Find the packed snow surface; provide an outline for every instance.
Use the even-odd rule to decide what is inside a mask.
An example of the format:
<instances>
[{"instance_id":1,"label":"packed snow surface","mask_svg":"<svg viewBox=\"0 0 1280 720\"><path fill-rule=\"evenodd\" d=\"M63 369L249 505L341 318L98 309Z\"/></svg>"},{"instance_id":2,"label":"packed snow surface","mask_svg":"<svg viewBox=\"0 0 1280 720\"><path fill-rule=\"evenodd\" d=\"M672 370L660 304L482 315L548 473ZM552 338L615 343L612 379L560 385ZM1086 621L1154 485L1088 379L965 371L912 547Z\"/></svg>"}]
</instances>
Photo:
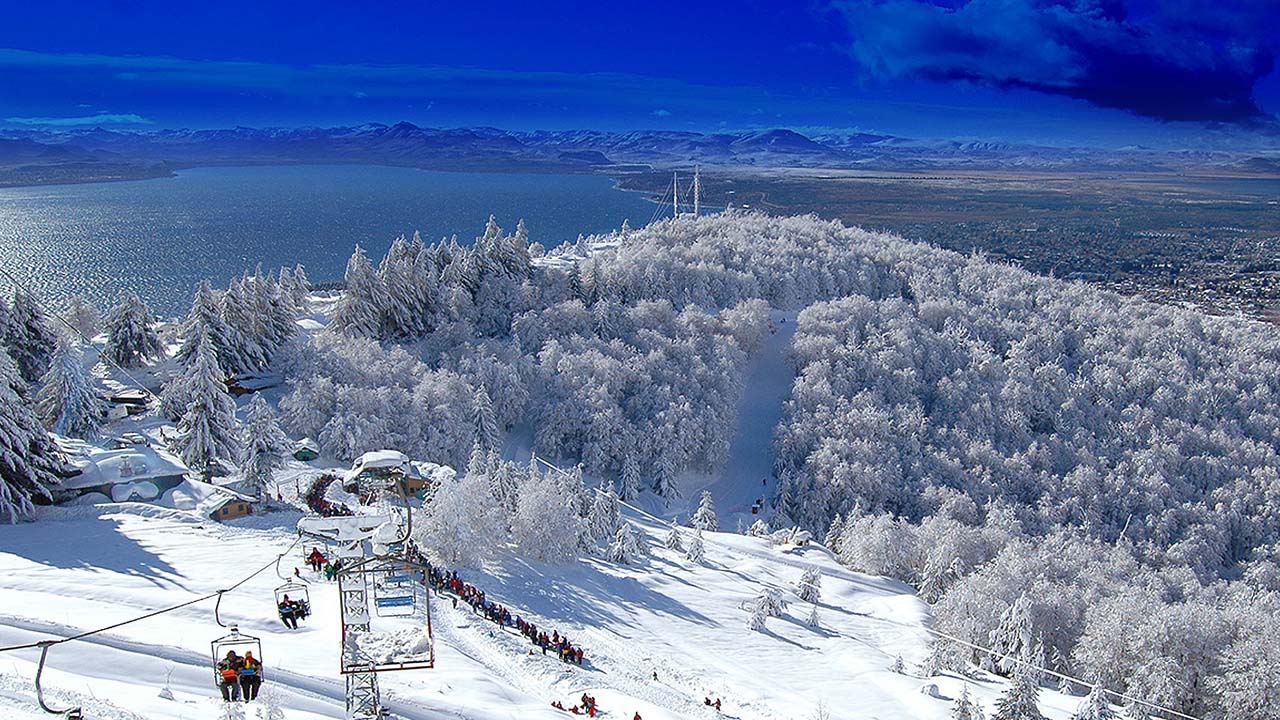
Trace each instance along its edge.
<instances>
[{"instance_id":1,"label":"packed snow surface","mask_svg":"<svg viewBox=\"0 0 1280 720\"><path fill-rule=\"evenodd\" d=\"M585 692L595 696L605 718L714 718L703 698L721 698L724 716L741 720L805 717L823 700L836 718L945 718L965 681L953 675L924 678L890 672L899 655L911 674L926 654L927 607L902 583L846 571L819 545L771 547L764 539L708 532L705 564L697 565L660 547L667 528L633 515L630 520L646 533L651 555L634 568L585 559L566 566L537 565L509 556L485 570L461 570L463 577L524 618L567 635L587 652L581 669L536 651L511 628L502 629L442 596L432 598L436 668L380 675L386 705L397 718L563 718L551 701L572 705ZM136 504L47 509L39 522L0 528L0 645L24 643L107 625L228 586L270 561L294 542L298 512L281 512L220 525L186 511ZM218 718L209 642L227 632L215 623L211 601L50 649L44 684L54 705L83 704L91 718ZM338 670L341 649L337 589L304 569L314 613L295 631L284 628L275 612L273 590L302 565L303 548L297 545L279 563L223 598L219 619L261 639L268 691L290 720L343 717L344 684ZM9 652L0 671L0 704L5 718L41 717L30 684L38 651ZM405 650L425 652L430 648L419 617L396 619L392 634L360 640L361 650L384 658ZM780 618L769 618L763 633L747 630L745 604L765 586L780 588L790 603ZM823 572L818 628L804 624L812 608L792 592L803 570L813 565ZM1051 718L1066 718L1080 701L1044 690L1041 709ZM990 706L1005 684L989 678L968 681L970 693ZM937 698L920 690L928 684L938 685Z\"/></svg>"}]
</instances>

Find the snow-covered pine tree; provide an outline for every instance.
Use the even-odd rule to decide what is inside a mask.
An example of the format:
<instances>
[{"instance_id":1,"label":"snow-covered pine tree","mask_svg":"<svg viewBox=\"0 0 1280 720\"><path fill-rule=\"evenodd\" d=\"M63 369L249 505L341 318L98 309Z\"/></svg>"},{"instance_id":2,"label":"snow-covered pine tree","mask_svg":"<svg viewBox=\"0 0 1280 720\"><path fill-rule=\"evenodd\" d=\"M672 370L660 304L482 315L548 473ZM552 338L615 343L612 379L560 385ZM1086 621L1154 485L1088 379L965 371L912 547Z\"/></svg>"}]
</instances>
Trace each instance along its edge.
<instances>
[{"instance_id":1,"label":"snow-covered pine tree","mask_svg":"<svg viewBox=\"0 0 1280 720\"><path fill-rule=\"evenodd\" d=\"M816 602L811 605L811 609L805 620L806 624L811 627L820 627L820 616Z\"/></svg>"},{"instance_id":2,"label":"snow-covered pine tree","mask_svg":"<svg viewBox=\"0 0 1280 720\"><path fill-rule=\"evenodd\" d=\"M607 558L615 563L628 564L635 562L641 554L635 534L629 522L621 522L607 551Z\"/></svg>"},{"instance_id":3,"label":"snow-covered pine tree","mask_svg":"<svg viewBox=\"0 0 1280 720\"><path fill-rule=\"evenodd\" d=\"M801 601L815 603L820 599L821 591L821 570L815 567L809 567L804 570L796 586L796 593Z\"/></svg>"},{"instance_id":4,"label":"snow-covered pine tree","mask_svg":"<svg viewBox=\"0 0 1280 720\"><path fill-rule=\"evenodd\" d=\"M844 522L839 513L837 513L828 528L823 544L835 554L839 556L840 550L839 543L844 530Z\"/></svg>"},{"instance_id":5,"label":"snow-covered pine tree","mask_svg":"<svg viewBox=\"0 0 1280 720\"><path fill-rule=\"evenodd\" d=\"M187 466L208 481L236 457L236 434L235 403L227 392L223 372L218 364L212 341L206 336L197 344L193 361L187 367L182 380L189 403L181 417L175 447Z\"/></svg>"},{"instance_id":6,"label":"snow-covered pine tree","mask_svg":"<svg viewBox=\"0 0 1280 720\"><path fill-rule=\"evenodd\" d=\"M623 523L620 513L620 508L614 484L610 481L604 491L597 492L588 518L588 531L594 543L607 543L615 537L619 528Z\"/></svg>"},{"instance_id":7,"label":"snow-covered pine tree","mask_svg":"<svg viewBox=\"0 0 1280 720\"><path fill-rule=\"evenodd\" d=\"M392 243L379 268L379 279L385 291L385 304L382 317L383 336L391 338L419 338L425 330L419 310L425 301L418 295L422 288L416 281L414 270L415 254L403 234Z\"/></svg>"},{"instance_id":8,"label":"snow-covered pine tree","mask_svg":"<svg viewBox=\"0 0 1280 720\"><path fill-rule=\"evenodd\" d=\"M1026 671L1025 665L1020 665L1013 677L1010 687L996 703L996 712L992 715L992 720L1043 720L1037 702L1039 690L1031 673Z\"/></svg>"},{"instance_id":9,"label":"snow-covered pine tree","mask_svg":"<svg viewBox=\"0 0 1280 720\"><path fill-rule=\"evenodd\" d=\"M105 406L92 385L85 370L80 349L68 338L61 338L53 357L50 368L41 380L41 386L37 394L37 413L48 429L60 435L82 438L92 438L102 424L105 413Z\"/></svg>"},{"instance_id":10,"label":"snow-covered pine tree","mask_svg":"<svg viewBox=\"0 0 1280 720\"><path fill-rule=\"evenodd\" d=\"M677 480L674 460L671 456L671 452L664 449L659 451L653 484L654 493L666 500L679 499L681 495Z\"/></svg>"},{"instance_id":11,"label":"snow-covered pine tree","mask_svg":"<svg viewBox=\"0 0 1280 720\"><path fill-rule=\"evenodd\" d=\"M281 429L275 412L261 394L256 394L247 409L245 422L242 429L242 468L244 491L268 504L271 497L270 485L274 472L285 464L283 457L289 446L288 438Z\"/></svg>"},{"instance_id":12,"label":"snow-covered pine tree","mask_svg":"<svg viewBox=\"0 0 1280 720\"><path fill-rule=\"evenodd\" d=\"M704 490L701 495L699 506L691 518L691 526L703 531L712 532L719 530L718 520L715 512L713 500L710 491Z\"/></svg>"},{"instance_id":13,"label":"snow-covered pine tree","mask_svg":"<svg viewBox=\"0 0 1280 720\"><path fill-rule=\"evenodd\" d=\"M622 501L631 502L639 496L641 478L639 465L632 450L624 451L620 476L619 496Z\"/></svg>"},{"instance_id":14,"label":"snow-covered pine tree","mask_svg":"<svg viewBox=\"0 0 1280 720\"><path fill-rule=\"evenodd\" d=\"M780 589L769 587L763 587L753 600L754 603L763 607L767 615L774 617L781 617L785 609L787 604Z\"/></svg>"},{"instance_id":15,"label":"snow-covered pine tree","mask_svg":"<svg viewBox=\"0 0 1280 720\"><path fill-rule=\"evenodd\" d=\"M768 523L762 519L756 519L748 529L747 535L751 537L766 537L770 535L772 531Z\"/></svg>"},{"instance_id":16,"label":"snow-covered pine tree","mask_svg":"<svg viewBox=\"0 0 1280 720\"><path fill-rule=\"evenodd\" d=\"M252 289L252 279L246 275L241 279L232 281L222 296L220 306L227 339L226 352L218 358L222 368L230 375L255 372L265 367L267 361L265 320L255 302Z\"/></svg>"},{"instance_id":17,"label":"snow-covered pine tree","mask_svg":"<svg viewBox=\"0 0 1280 720\"><path fill-rule=\"evenodd\" d=\"M38 382L49 369L52 356L57 344L57 337L50 328L45 315L34 296L19 289L15 294L12 309L10 334L4 339L10 354L16 363L22 377L29 383Z\"/></svg>"},{"instance_id":18,"label":"snow-covered pine tree","mask_svg":"<svg viewBox=\"0 0 1280 720\"><path fill-rule=\"evenodd\" d=\"M747 624L748 629L755 631L760 631L764 630L768 616L765 608L758 603L751 603L749 607L749 612Z\"/></svg>"},{"instance_id":19,"label":"snow-covered pine tree","mask_svg":"<svg viewBox=\"0 0 1280 720\"><path fill-rule=\"evenodd\" d=\"M955 700L950 716L950 720L982 720L982 713L980 708L971 698L966 684L962 690L961 696Z\"/></svg>"},{"instance_id":20,"label":"snow-covered pine tree","mask_svg":"<svg viewBox=\"0 0 1280 720\"><path fill-rule=\"evenodd\" d=\"M686 559L695 563L702 563L705 556L705 550L701 530L695 529L692 537L685 552Z\"/></svg>"},{"instance_id":21,"label":"snow-covered pine tree","mask_svg":"<svg viewBox=\"0 0 1280 720\"><path fill-rule=\"evenodd\" d=\"M1119 716L1111 706L1107 698L1107 693L1100 684L1093 685L1089 694L1081 703L1076 713L1072 716L1072 720L1116 720Z\"/></svg>"},{"instance_id":22,"label":"snow-covered pine tree","mask_svg":"<svg viewBox=\"0 0 1280 720\"><path fill-rule=\"evenodd\" d=\"M182 341L175 357L183 367L190 365L197 352L198 345L207 340L211 345L220 366L223 370L241 364L240 358L230 358L231 346L229 332L222 318L221 301L208 281L202 281L197 288L191 308L180 329Z\"/></svg>"},{"instance_id":23,"label":"snow-covered pine tree","mask_svg":"<svg viewBox=\"0 0 1280 720\"><path fill-rule=\"evenodd\" d=\"M110 309L105 319L106 346L104 351L113 362L124 367L133 367L141 365L150 360L157 360L163 358L163 348L154 328L155 320L149 309L133 290L123 290L120 294L118 303Z\"/></svg>"},{"instance_id":24,"label":"snow-covered pine tree","mask_svg":"<svg viewBox=\"0 0 1280 720\"><path fill-rule=\"evenodd\" d=\"M1007 673L1013 672L1015 664L1020 667L1023 663L1032 661L1036 646L1032 601L1024 591L1001 615L999 625L990 634L991 648L1005 658L1001 661L1002 669Z\"/></svg>"},{"instance_id":25,"label":"snow-covered pine tree","mask_svg":"<svg viewBox=\"0 0 1280 720\"><path fill-rule=\"evenodd\" d=\"M69 297L67 310L64 316L67 322L85 339L92 339L98 334L101 324L101 316L97 309L81 295L77 294Z\"/></svg>"},{"instance_id":26,"label":"snow-covered pine tree","mask_svg":"<svg viewBox=\"0 0 1280 720\"><path fill-rule=\"evenodd\" d=\"M15 364L6 353L0 353L0 459L0 518L12 523L26 518L34 511L32 497L51 498L50 489L59 482L55 473L60 464L56 457L56 447L23 395L26 389Z\"/></svg>"},{"instance_id":27,"label":"snow-covered pine tree","mask_svg":"<svg viewBox=\"0 0 1280 720\"><path fill-rule=\"evenodd\" d=\"M465 474L468 476L488 479L488 454L477 437L473 444Z\"/></svg>"},{"instance_id":28,"label":"snow-covered pine tree","mask_svg":"<svg viewBox=\"0 0 1280 720\"><path fill-rule=\"evenodd\" d=\"M891 665L890 670L897 674L905 674L905 664L901 655L896 655Z\"/></svg>"},{"instance_id":29,"label":"snow-covered pine tree","mask_svg":"<svg viewBox=\"0 0 1280 720\"><path fill-rule=\"evenodd\" d=\"M669 550L678 551L684 550L684 545L681 532L678 524L673 523L670 530L665 539L665 545Z\"/></svg>"},{"instance_id":30,"label":"snow-covered pine tree","mask_svg":"<svg viewBox=\"0 0 1280 720\"><path fill-rule=\"evenodd\" d=\"M475 391L473 401L473 418L476 434L476 441L486 452L495 449L499 446L500 435L491 399L485 387L481 385Z\"/></svg>"},{"instance_id":31,"label":"snow-covered pine tree","mask_svg":"<svg viewBox=\"0 0 1280 720\"><path fill-rule=\"evenodd\" d=\"M331 325L334 330L349 337L379 338L381 323L386 300L386 293L381 281L368 258L358 244L347 264L344 276L345 288L336 308Z\"/></svg>"},{"instance_id":32,"label":"snow-covered pine tree","mask_svg":"<svg viewBox=\"0 0 1280 720\"><path fill-rule=\"evenodd\" d=\"M1150 720L1151 716L1146 706L1139 702L1135 701L1125 706L1123 712L1123 718L1126 720Z\"/></svg>"},{"instance_id":33,"label":"snow-covered pine tree","mask_svg":"<svg viewBox=\"0 0 1280 720\"><path fill-rule=\"evenodd\" d=\"M288 291L292 297L294 305L298 314L304 314L310 312L310 284L303 266L299 263L294 269L287 287Z\"/></svg>"}]
</instances>

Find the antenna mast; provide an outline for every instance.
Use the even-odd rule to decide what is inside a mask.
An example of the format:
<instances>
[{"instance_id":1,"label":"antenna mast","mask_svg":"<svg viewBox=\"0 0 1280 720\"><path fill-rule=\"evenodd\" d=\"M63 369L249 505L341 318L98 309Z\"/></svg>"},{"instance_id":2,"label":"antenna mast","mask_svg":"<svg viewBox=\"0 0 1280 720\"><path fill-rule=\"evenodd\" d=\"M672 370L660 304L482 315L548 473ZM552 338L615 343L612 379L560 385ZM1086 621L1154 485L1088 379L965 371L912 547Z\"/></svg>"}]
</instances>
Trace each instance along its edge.
<instances>
[{"instance_id":1,"label":"antenna mast","mask_svg":"<svg viewBox=\"0 0 1280 720\"><path fill-rule=\"evenodd\" d=\"M700 168L695 164L695 171L693 183L694 216L697 217L700 211Z\"/></svg>"}]
</instances>

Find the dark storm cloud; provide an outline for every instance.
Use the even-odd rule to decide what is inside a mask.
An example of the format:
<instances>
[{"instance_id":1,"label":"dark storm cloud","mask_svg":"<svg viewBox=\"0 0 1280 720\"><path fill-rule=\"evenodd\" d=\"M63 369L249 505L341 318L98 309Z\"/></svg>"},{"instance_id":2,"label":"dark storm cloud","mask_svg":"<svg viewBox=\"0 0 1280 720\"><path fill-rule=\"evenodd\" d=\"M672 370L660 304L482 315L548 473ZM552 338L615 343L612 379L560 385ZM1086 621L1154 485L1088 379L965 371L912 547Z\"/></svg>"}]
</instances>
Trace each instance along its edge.
<instances>
[{"instance_id":1,"label":"dark storm cloud","mask_svg":"<svg viewBox=\"0 0 1280 720\"><path fill-rule=\"evenodd\" d=\"M853 39L852 53L869 74L884 77L910 77L941 81L965 81L1062 95L1159 119L1246 123L1263 117L1252 95L1255 84L1275 67L1280 4L1274 0L1153 0L1147 4L1133 0L838 0L833 5L847 18Z\"/></svg>"}]
</instances>

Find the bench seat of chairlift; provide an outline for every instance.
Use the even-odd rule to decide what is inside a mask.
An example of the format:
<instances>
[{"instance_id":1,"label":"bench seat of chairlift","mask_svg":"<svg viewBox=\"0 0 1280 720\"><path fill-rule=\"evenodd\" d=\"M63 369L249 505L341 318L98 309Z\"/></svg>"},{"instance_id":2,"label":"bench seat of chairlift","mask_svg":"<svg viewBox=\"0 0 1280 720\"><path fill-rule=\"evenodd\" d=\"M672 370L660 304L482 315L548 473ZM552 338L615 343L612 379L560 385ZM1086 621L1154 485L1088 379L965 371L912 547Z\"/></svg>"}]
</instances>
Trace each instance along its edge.
<instances>
[{"instance_id":1,"label":"bench seat of chairlift","mask_svg":"<svg viewBox=\"0 0 1280 720\"><path fill-rule=\"evenodd\" d=\"M378 598L375 601L377 606L382 607L396 607L409 606L413 605L414 599L412 596L398 596L394 597Z\"/></svg>"}]
</instances>

